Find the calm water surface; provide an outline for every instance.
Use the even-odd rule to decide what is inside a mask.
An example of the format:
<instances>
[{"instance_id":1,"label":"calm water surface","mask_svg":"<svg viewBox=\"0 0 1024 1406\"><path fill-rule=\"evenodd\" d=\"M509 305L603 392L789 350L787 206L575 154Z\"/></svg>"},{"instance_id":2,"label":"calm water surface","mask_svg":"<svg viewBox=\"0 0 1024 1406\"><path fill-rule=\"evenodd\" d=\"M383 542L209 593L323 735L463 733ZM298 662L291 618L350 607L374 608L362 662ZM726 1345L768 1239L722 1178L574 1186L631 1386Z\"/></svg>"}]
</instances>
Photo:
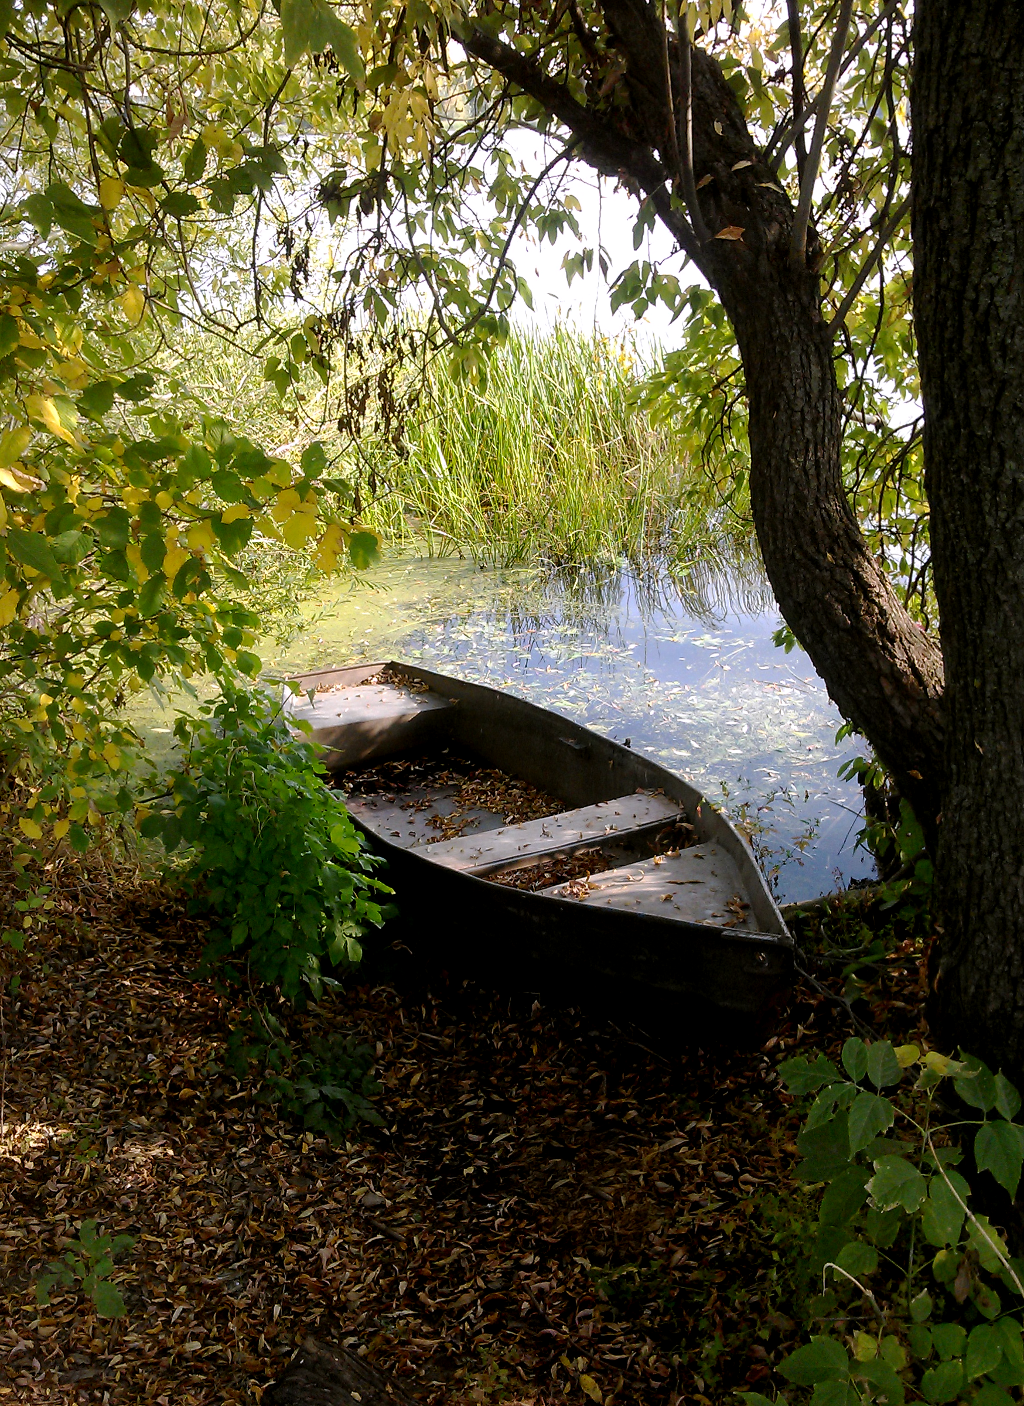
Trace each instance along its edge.
<instances>
[{"instance_id":1,"label":"calm water surface","mask_svg":"<svg viewBox=\"0 0 1024 1406\"><path fill-rule=\"evenodd\" d=\"M861 811L860 787L837 779L837 768L857 752L856 738L836 747L834 734L842 722L806 656L796 650L787 655L770 641L781 622L769 591L752 570L728 576L697 572L687 589L665 592L647 588L625 573L596 585L529 571L484 570L464 561L403 559L370 573L369 584L336 588L309 610L285 645L265 644L261 652L269 672L284 674L310 668L394 657L509 690L634 747L690 779L734 816L754 823L754 842L781 901L805 899L872 872L869 859L854 847Z\"/></svg>"}]
</instances>

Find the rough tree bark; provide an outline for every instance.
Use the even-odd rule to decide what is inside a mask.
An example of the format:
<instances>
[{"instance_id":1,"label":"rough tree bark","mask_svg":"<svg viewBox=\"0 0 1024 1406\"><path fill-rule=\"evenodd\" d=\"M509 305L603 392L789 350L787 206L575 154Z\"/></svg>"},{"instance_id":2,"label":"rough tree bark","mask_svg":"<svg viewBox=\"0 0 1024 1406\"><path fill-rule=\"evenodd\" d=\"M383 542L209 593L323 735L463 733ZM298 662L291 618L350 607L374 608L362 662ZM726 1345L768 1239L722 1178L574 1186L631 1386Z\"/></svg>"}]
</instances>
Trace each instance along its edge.
<instances>
[{"instance_id":1,"label":"rough tree bark","mask_svg":"<svg viewBox=\"0 0 1024 1406\"><path fill-rule=\"evenodd\" d=\"M913 94L913 211L915 314L925 412L924 449L935 577L946 678L946 782L937 849L938 900L944 935L933 1005L938 1034L1018 1074L1024 1070L1024 708L1024 20L1018 0L917 0Z\"/></svg>"},{"instance_id":2,"label":"rough tree bark","mask_svg":"<svg viewBox=\"0 0 1024 1406\"><path fill-rule=\"evenodd\" d=\"M752 139L739 104L716 62L695 46L691 53L692 169L681 155L678 114L687 111L680 54L648 0L603 0L603 17L619 57L628 102L585 107L535 60L469 24L459 34L465 47L558 117L576 140L575 155L651 200L660 218L719 294L738 337L748 393L751 507L765 566L783 616L809 654L836 704L887 762L927 830L938 812L943 762L942 665L937 645L914 625L868 548L844 492L841 468L842 405L833 367L832 335L823 318L817 263L819 253L812 230L803 259L790 256L794 209ZM689 208L672 193L690 192ZM723 230L739 230L742 237L719 237Z\"/></svg>"}]
</instances>

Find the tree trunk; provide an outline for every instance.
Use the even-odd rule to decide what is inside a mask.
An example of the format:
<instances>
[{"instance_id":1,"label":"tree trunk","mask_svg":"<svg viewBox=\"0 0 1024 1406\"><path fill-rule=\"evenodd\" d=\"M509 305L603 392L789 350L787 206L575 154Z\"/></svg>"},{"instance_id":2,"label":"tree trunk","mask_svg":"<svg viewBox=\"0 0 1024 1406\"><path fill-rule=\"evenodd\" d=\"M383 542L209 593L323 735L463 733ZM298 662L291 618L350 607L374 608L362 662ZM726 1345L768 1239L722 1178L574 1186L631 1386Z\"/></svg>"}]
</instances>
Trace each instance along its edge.
<instances>
[{"instance_id":1,"label":"tree trunk","mask_svg":"<svg viewBox=\"0 0 1024 1406\"><path fill-rule=\"evenodd\" d=\"M670 195L673 156L671 111L684 111L684 97L676 90L671 107L665 77L666 36L656 9L645 0L603 0L603 13L614 45L624 58L627 99L610 112L582 104L535 60L470 24L458 34L464 46L538 101L576 136L578 157L650 199L659 216L719 294L737 334L748 392L752 510L765 567L783 615L812 660L836 703L888 764L928 834L938 810L942 763L942 666L938 646L914 625L868 548L845 495L841 468L842 404L834 373L832 343L822 313L813 231L805 261L795 265L789 253L794 211L751 137L742 111L717 62L696 48L692 54L693 165L700 216L696 233ZM742 235L716 238L725 229Z\"/></svg>"},{"instance_id":2,"label":"tree trunk","mask_svg":"<svg viewBox=\"0 0 1024 1406\"><path fill-rule=\"evenodd\" d=\"M912 101L915 280L915 307L925 417L924 448L935 578L946 679L945 785L937 850L937 894L943 936L933 1005L936 1033L1020 1077L1024 1070L1024 450L1024 22L1018 0L978 0L968 7L951 0L918 0Z\"/></svg>"}]
</instances>

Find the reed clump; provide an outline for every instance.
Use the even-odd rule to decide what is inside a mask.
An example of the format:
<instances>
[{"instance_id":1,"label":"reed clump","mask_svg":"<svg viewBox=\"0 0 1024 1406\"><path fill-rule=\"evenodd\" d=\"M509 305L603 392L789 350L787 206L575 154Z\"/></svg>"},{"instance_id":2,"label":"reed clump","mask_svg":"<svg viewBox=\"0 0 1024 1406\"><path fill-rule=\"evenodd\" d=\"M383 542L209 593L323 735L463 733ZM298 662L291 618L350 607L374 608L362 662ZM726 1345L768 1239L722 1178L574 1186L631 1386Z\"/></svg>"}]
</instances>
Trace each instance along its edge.
<instances>
[{"instance_id":1,"label":"reed clump","mask_svg":"<svg viewBox=\"0 0 1024 1406\"><path fill-rule=\"evenodd\" d=\"M592 566L621 564L672 571L689 567L702 547L717 549L750 533L746 517L735 502L726 506L709 472L690 463L685 429L653 425L638 402L647 371L634 348L601 336L559 329L544 333L516 332L489 356L486 377L474 385L438 361L429 370L418 409L406 432L408 455L379 463L379 482L387 486L364 508L364 517L386 540L437 555L466 554L490 565Z\"/></svg>"}]
</instances>

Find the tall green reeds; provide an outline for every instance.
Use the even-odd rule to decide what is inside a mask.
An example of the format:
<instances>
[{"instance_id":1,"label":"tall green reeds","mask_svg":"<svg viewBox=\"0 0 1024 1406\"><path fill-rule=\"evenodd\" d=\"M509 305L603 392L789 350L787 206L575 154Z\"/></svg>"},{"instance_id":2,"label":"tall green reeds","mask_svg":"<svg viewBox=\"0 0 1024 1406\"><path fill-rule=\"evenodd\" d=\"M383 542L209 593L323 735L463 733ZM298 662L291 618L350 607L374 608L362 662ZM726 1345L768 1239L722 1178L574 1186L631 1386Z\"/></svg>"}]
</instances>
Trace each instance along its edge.
<instances>
[{"instance_id":1,"label":"tall green reeds","mask_svg":"<svg viewBox=\"0 0 1024 1406\"><path fill-rule=\"evenodd\" d=\"M476 386L453 376L440 361L431 369L415 421L407 426L408 458L381 463L379 473L389 489L368 505L363 515L386 539L406 545L421 544L433 555L466 554L495 565L542 563L596 566L623 562L672 571L690 564L696 552L747 534L744 519L722 503L712 481L688 462L685 432L668 427L654 428L636 401L643 370L633 352L606 338L559 329L544 334L516 333L490 356L486 380Z\"/></svg>"}]
</instances>

